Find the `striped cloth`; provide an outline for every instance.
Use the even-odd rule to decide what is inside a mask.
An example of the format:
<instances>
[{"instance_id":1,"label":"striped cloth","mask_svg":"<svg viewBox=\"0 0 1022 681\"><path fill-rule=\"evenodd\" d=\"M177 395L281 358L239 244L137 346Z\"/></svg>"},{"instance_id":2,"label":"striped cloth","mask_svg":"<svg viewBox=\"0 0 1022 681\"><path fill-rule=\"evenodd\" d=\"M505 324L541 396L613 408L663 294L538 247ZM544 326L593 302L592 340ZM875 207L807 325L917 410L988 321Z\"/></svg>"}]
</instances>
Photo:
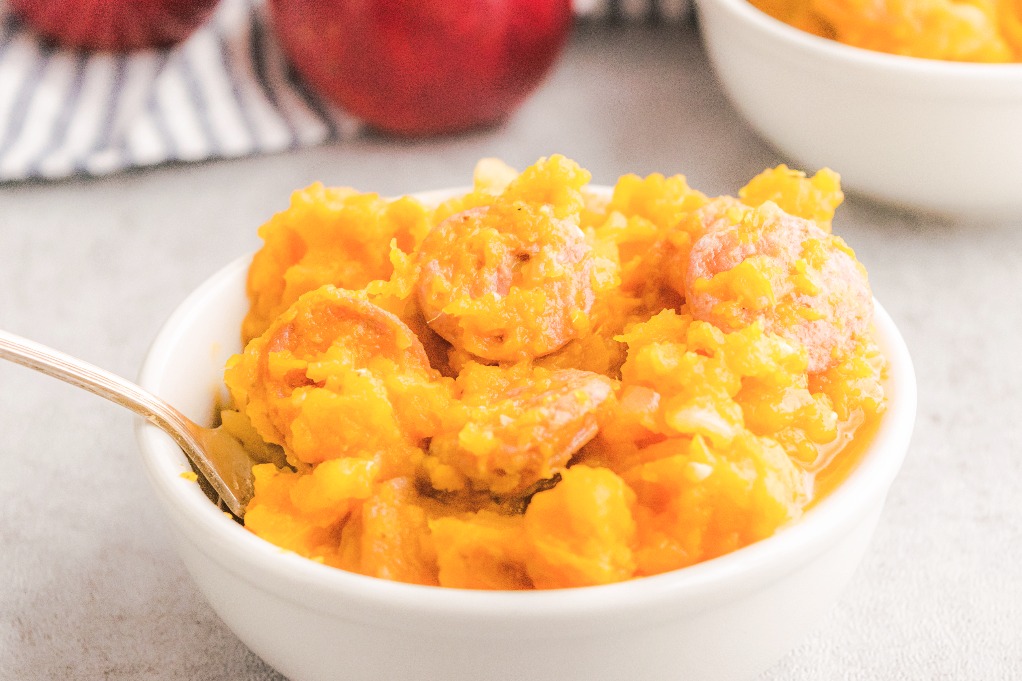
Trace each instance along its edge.
<instances>
[{"instance_id":1,"label":"striped cloth","mask_svg":"<svg viewBox=\"0 0 1022 681\"><path fill-rule=\"evenodd\" d=\"M356 120L311 93L290 69L269 28L262 0L223 0L211 20L185 42L169 50L147 50L126 55L65 50L40 40L0 1L0 182L109 174L129 168L276 152L356 136L361 128ZM686 15L689 0L577 0L578 12L595 20L672 20Z\"/></svg>"}]
</instances>

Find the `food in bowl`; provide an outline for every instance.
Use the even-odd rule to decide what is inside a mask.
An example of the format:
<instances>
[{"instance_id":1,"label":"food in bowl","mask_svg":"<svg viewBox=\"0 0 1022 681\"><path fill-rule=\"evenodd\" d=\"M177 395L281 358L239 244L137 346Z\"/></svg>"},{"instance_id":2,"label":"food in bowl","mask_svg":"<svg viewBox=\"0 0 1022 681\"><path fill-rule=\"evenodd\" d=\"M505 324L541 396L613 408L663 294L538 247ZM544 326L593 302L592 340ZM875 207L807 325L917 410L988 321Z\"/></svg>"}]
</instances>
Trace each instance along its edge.
<instances>
[{"instance_id":1,"label":"food in bowl","mask_svg":"<svg viewBox=\"0 0 1022 681\"><path fill-rule=\"evenodd\" d=\"M829 224L842 197L837 174L824 170L811 178L783 166L762 172L734 197L706 197L680 177L624 175L609 193L589 188L589 173L563 156L551 156L518 173L496 161L480 162L473 188L434 205L312 185L259 230L266 245L254 256L248 275L249 311L242 326L246 349L229 360L224 378L235 403L224 422L283 451L284 463L255 466L256 491L244 517L248 530L283 548L335 568L396 581L473 589L544 589L605 584L675 570L747 546L795 522L867 442L885 408L885 360L872 335L873 303L865 271Z\"/></svg>"},{"instance_id":2,"label":"food in bowl","mask_svg":"<svg viewBox=\"0 0 1022 681\"><path fill-rule=\"evenodd\" d=\"M1015 0L984 0L980 1L932 0L749 0L753 5L775 18L802 30L849 45L892 54L941 60L997 63L1022 61L1022 5Z\"/></svg>"}]
</instances>

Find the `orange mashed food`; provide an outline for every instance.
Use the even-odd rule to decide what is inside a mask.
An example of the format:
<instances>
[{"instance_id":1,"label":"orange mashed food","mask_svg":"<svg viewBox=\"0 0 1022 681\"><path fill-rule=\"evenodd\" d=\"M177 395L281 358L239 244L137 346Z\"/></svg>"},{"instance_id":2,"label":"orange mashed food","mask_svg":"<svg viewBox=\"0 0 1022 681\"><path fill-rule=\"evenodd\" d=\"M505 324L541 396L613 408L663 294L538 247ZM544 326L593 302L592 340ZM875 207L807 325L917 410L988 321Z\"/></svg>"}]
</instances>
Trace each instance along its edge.
<instances>
[{"instance_id":1,"label":"orange mashed food","mask_svg":"<svg viewBox=\"0 0 1022 681\"><path fill-rule=\"evenodd\" d=\"M810 33L862 48L899 55L951 61L1003 63L1022 61L1022 0L749 0L753 5L777 19Z\"/></svg>"},{"instance_id":2,"label":"orange mashed food","mask_svg":"<svg viewBox=\"0 0 1022 681\"><path fill-rule=\"evenodd\" d=\"M291 205L259 230L266 245L253 258L247 282L251 305L242 330L247 347L229 360L224 377L234 403L223 421L244 440L279 452L278 462L255 465L255 494L244 517L247 529L280 547L336 568L401 582L478 589L546 589L611 583L681 568L761 540L797 520L814 497L815 475L850 454L884 408L884 360L871 334L872 303L865 272L845 243L829 231L835 208L843 199L837 175L825 169L812 178L783 166L763 172L733 197L707 197L677 177L624 175L610 192L589 189L589 173L563 156L551 156L518 173L497 160L479 162L472 190L436 205L314 185L293 195Z\"/></svg>"}]
</instances>

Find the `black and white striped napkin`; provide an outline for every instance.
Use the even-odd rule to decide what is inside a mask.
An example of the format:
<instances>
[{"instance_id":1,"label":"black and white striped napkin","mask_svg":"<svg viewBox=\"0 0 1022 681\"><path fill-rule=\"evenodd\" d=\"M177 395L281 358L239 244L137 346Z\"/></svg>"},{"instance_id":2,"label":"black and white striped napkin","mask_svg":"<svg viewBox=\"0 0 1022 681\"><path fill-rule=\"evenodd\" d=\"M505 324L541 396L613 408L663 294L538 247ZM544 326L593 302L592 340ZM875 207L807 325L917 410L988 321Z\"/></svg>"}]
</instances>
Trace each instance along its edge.
<instances>
[{"instance_id":1,"label":"black and white striped napkin","mask_svg":"<svg viewBox=\"0 0 1022 681\"><path fill-rule=\"evenodd\" d=\"M169 162L229 158L287 150L358 135L358 121L318 98L292 73L270 29L261 0L223 0L210 22L181 44L169 50L149 50L127 54L92 53L63 49L39 40L0 0L0 182L105 174ZM578 0L579 13L597 20L672 20L686 15L689 0Z\"/></svg>"}]
</instances>

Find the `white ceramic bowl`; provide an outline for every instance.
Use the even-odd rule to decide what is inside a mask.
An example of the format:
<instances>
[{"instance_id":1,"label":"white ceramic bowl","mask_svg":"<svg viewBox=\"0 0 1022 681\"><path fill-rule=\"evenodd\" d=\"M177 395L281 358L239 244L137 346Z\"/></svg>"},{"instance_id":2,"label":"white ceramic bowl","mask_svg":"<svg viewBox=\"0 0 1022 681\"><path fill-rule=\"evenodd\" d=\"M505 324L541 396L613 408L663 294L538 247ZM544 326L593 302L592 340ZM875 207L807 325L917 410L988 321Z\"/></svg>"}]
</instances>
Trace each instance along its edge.
<instances>
[{"instance_id":1,"label":"white ceramic bowl","mask_svg":"<svg viewBox=\"0 0 1022 681\"><path fill-rule=\"evenodd\" d=\"M664 681L671 679L735 681L750 678L775 662L799 640L838 597L864 553L908 445L915 417L916 387L910 356L890 317L878 307L876 321L882 348L890 359L890 407L868 452L847 480L795 524L768 539L715 560L670 573L614 585L542 592L488 592L416 586L375 579L330 568L288 553L252 535L217 509L193 483L180 476L190 468L183 454L166 434L140 420L137 432L147 470L159 502L166 511L183 561L216 612L248 647L293 681L481 681ZM243 285L249 258L240 259L218 273L187 298L161 330L145 361L140 383L198 420L208 421L220 388L223 362L239 348L239 327L247 306Z\"/></svg>"},{"instance_id":2,"label":"white ceramic bowl","mask_svg":"<svg viewBox=\"0 0 1022 681\"><path fill-rule=\"evenodd\" d=\"M815 170L826 165L841 174L845 187L877 199L914 208L960 216L1005 217L1022 215L1022 64L983 64L957 63L891 55L848 46L803 32L772 18L744 0L698 0L699 22L712 63L732 102L760 134L800 168Z\"/></svg>"}]
</instances>

